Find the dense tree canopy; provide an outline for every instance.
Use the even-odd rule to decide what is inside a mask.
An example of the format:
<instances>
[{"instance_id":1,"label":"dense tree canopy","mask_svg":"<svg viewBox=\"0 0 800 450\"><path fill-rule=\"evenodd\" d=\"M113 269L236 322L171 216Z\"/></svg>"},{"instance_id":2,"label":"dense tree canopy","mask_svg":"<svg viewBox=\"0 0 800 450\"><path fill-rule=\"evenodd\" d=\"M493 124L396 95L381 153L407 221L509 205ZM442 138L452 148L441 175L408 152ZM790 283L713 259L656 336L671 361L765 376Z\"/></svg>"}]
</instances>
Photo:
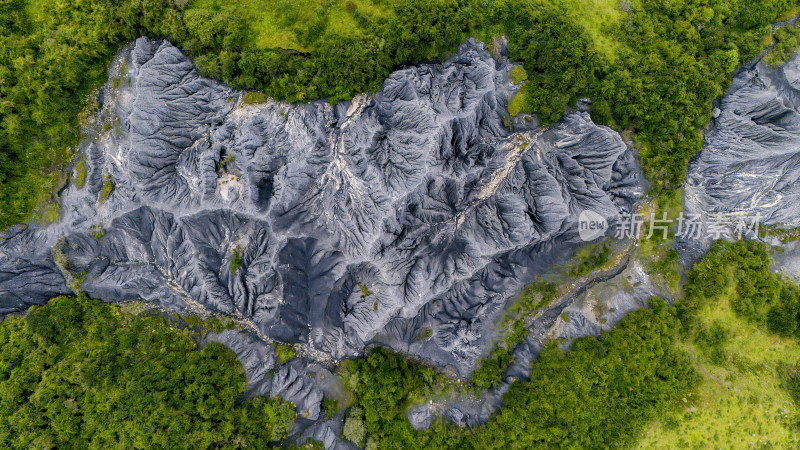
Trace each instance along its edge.
<instances>
[{"instance_id":1,"label":"dense tree canopy","mask_svg":"<svg viewBox=\"0 0 800 450\"><path fill-rule=\"evenodd\" d=\"M239 401L246 384L243 370L234 353L218 344L212 342L200 350L187 333L172 327L161 316L134 316L121 312L118 307L83 298L58 298L41 307L32 307L25 316L10 316L0 323L0 447L7 448L260 448L284 439L295 418L294 406L276 399L258 398Z\"/></svg>"}]
</instances>

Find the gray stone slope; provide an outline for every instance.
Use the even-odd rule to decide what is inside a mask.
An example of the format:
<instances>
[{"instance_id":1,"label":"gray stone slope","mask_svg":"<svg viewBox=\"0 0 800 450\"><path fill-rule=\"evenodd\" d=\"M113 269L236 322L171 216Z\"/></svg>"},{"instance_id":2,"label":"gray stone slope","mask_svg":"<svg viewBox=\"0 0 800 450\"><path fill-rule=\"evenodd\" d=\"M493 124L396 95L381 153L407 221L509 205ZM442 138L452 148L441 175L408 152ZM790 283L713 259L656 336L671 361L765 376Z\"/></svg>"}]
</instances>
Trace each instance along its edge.
<instances>
[{"instance_id":1,"label":"gray stone slope","mask_svg":"<svg viewBox=\"0 0 800 450\"><path fill-rule=\"evenodd\" d=\"M438 64L421 64L392 73L379 92L334 105L319 101L303 105L274 102L246 105L242 93L199 75L189 58L168 42L141 38L121 53L112 70L118 81L105 86L101 122L107 124L80 147L87 169L85 186L69 185L61 192L60 220L48 226L15 227L6 231L0 249L0 313L10 313L68 292L77 285L92 297L110 301L144 300L173 311L230 314L249 324L262 339L295 343L315 360L359 355L369 343L384 343L467 376L491 339L493 321L511 296L552 263L564 261L580 244L575 223L580 212L588 208L613 221L641 195L642 182L635 158L616 131L593 124L586 112L574 112L549 128L512 132L503 125L507 102L518 88L509 80L510 63L494 59L481 44L468 40L451 60Z\"/></svg>"}]
</instances>

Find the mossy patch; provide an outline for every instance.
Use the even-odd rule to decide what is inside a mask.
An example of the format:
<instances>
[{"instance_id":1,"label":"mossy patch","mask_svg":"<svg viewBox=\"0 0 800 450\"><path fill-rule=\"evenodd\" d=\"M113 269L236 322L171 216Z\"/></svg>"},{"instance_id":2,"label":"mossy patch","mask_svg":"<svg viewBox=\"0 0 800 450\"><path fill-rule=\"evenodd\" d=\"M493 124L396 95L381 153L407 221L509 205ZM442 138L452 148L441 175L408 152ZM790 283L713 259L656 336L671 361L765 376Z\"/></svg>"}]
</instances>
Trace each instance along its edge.
<instances>
[{"instance_id":1,"label":"mossy patch","mask_svg":"<svg viewBox=\"0 0 800 450\"><path fill-rule=\"evenodd\" d=\"M529 112L527 107L528 101L528 96L526 87L524 86L513 96L508 105L508 109L509 115L513 117L522 112Z\"/></svg>"},{"instance_id":2,"label":"mossy patch","mask_svg":"<svg viewBox=\"0 0 800 450\"><path fill-rule=\"evenodd\" d=\"M100 226L99 225L95 225L91 227L90 226L90 230L94 239L98 240L102 238L105 234L105 230Z\"/></svg>"},{"instance_id":3,"label":"mossy patch","mask_svg":"<svg viewBox=\"0 0 800 450\"><path fill-rule=\"evenodd\" d=\"M104 178L104 180L100 194L99 199L101 202L106 200L110 196L113 191L114 187L113 181L111 179L107 174Z\"/></svg>"},{"instance_id":4,"label":"mossy patch","mask_svg":"<svg viewBox=\"0 0 800 450\"><path fill-rule=\"evenodd\" d=\"M581 277L603 267L609 263L612 252L610 247L605 243L599 243L585 247L578 252L572 262L569 272L571 277Z\"/></svg>"},{"instance_id":5,"label":"mossy patch","mask_svg":"<svg viewBox=\"0 0 800 450\"><path fill-rule=\"evenodd\" d=\"M510 77L512 81L516 84L522 83L528 79L527 73L523 67L518 65L512 67L510 73Z\"/></svg>"},{"instance_id":6,"label":"mossy patch","mask_svg":"<svg viewBox=\"0 0 800 450\"><path fill-rule=\"evenodd\" d=\"M87 173L86 163L83 155L81 155L77 161L75 167L75 184L78 189L82 189L85 184Z\"/></svg>"},{"instance_id":7,"label":"mossy patch","mask_svg":"<svg viewBox=\"0 0 800 450\"><path fill-rule=\"evenodd\" d=\"M432 336L432 330L429 328L424 328L417 336L415 339L415 342L420 342L426 340Z\"/></svg>"},{"instance_id":8,"label":"mossy patch","mask_svg":"<svg viewBox=\"0 0 800 450\"><path fill-rule=\"evenodd\" d=\"M59 216L59 206L55 201L49 200L36 210L33 217L33 221L37 223L43 224L47 224L52 223L57 221Z\"/></svg>"},{"instance_id":9,"label":"mossy patch","mask_svg":"<svg viewBox=\"0 0 800 450\"><path fill-rule=\"evenodd\" d=\"M324 412L326 420L331 418L338 410L338 401L334 399L324 399L322 403L322 409Z\"/></svg>"},{"instance_id":10,"label":"mossy patch","mask_svg":"<svg viewBox=\"0 0 800 450\"><path fill-rule=\"evenodd\" d=\"M237 274L241 266L242 262L242 252L240 247L237 246L232 249L232 253L230 267L231 272Z\"/></svg>"},{"instance_id":11,"label":"mossy patch","mask_svg":"<svg viewBox=\"0 0 800 450\"><path fill-rule=\"evenodd\" d=\"M288 344L284 344L274 343L273 346L277 356L278 360L278 364L283 365L296 356L296 352L292 346Z\"/></svg>"},{"instance_id":12,"label":"mossy patch","mask_svg":"<svg viewBox=\"0 0 800 450\"><path fill-rule=\"evenodd\" d=\"M243 95L242 102L243 104L248 105L264 103L267 98L266 94L258 92L248 92Z\"/></svg>"}]
</instances>

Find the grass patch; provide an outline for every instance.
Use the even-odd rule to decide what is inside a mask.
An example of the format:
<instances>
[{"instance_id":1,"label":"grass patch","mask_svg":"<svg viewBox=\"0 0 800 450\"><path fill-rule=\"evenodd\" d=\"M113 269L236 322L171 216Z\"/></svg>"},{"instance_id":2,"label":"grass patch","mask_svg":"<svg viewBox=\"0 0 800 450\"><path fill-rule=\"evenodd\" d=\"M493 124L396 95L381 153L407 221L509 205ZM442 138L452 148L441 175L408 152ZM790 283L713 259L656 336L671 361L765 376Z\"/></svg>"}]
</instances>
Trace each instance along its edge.
<instances>
[{"instance_id":1,"label":"grass patch","mask_svg":"<svg viewBox=\"0 0 800 450\"><path fill-rule=\"evenodd\" d=\"M242 262L242 252L240 247L238 245L232 249L232 253L230 265L230 269L232 273L237 274L241 266Z\"/></svg>"},{"instance_id":2,"label":"grass patch","mask_svg":"<svg viewBox=\"0 0 800 450\"><path fill-rule=\"evenodd\" d=\"M759 229L759 236L763 238L769 236L777 237L781 242L786 243L800 239L800 227L796 228L782 228L778 226L767 225L765 224L760 224Z\"/></svg>"},{"instance_id":3,"label":"grass patch","mask_svg":"<svg viewBox=\"0 0 800 450\"><path fill-rule=\"evenodd\" d=\"M248 92L244 94L242 99L242 103L246 105L258 104L266 102L267 97L266 94L259 92Z\"/></svg>"},{"instance_id":4,"label":"grass patch","mask_svg":"<svg viewBox=\"0 0 800 450\"><path fill-rule=\"evenodd\" d=\"M586 275L608 264L612 253L611 249L607 243L603 242L586 246L577 253L569 267L569 275L576 278Z\"/></svg>"},{"instance_id":5,"label":"grass patch","mask_svg":"<svg viewBox=\"0 0 800 450\"><path fill-rule=\"evenodd\" d=\"M424 328L417 336L414 341L415 342L420 342L429 339L432 335L432 329L430 328Z\"/></svg>"},{"instance_id":6,"label":"grass patch","mask_svg":"<svg viewBox=\"0 0 800 450\"><path fill-rule=\"evenodd\" d=\"M296 356L296 352L291 345L285 344L274 343L273 345L279 365L283 365Z\"/></svg>"},{"instance_id":7,"label":"grass patch","mask_svg":"<svg viewBox=\"0 0 800 450\"><path fill-rule=\"evenodd\" d=\"M207 333L207 332L218 333L227 330L236 329L236 322L231 318L227 316L223 316L221 319L215 316L211 316L204 319L194 313L187 316L179 316L174 317L176 324L180 326L188 326L191 333L199 333L199 337L205 338Z\"/></svg>"},{"instance_id":8,"label":"grass patch","mask_svg":"<svg viewBox=\"0 0 800 450\"><path fill-rule=\"evenodd\" d=\"M101 202L106 200L110 196L114 189L114 185L109 175L105 175L99 198Z\"/></svg>"},{"instance_id":9,"label":"grass patch","mask_svg":"<svg viewBox=\"0 0 800 450\"><path fill-rule=\"evenodd\" d=\"M518 84L523 82L528 79L527 73L523 67L518 65L512 67L510 73L510 77L513 83Z\"/></svg>"},{"instance_id":10,"label":"grass patch","mask_svg":"<svg viewBox=\"0 0 800 450\"><path fill-rule=\"evenodd\" d=\"M57 221L59 216L59 204L51 200L47 200L34 214L33 221L40 224L47 224L52 223Z\"/></svg>"},{"instance_id":11,"label":"grass patch","mask_svg":"<svg viewBox=\"0 0 800 450\"><path fill-rule=\"evenodd\" d=\"M220 158L219 162L217 164L217 172L221 172L225 169L226 165L234 162L235 161L235 157L232 153L228 153L224 158Z\"/></svg>"},{"instance_id":12,"label":"grass patch","mask_svg":"<svg viewBox=\"0 0 800 450\"><path fill-rule=\"evenodd\" d=\"M795 425L800 417L800 411L787 390L782 388L780 369L783 364L797 364L800 359L800 350L795 339L779 337L739 317L731 308L729 301L730 291L720 302L706 305L698 314L703 328L710 329L722 326L728 336L721 348L724 354L723 361L714 361L716 357L696 343L684 344L684 348L693 356L694 365L703 378L696 392L687 398L682 409L650 424L637 448L737 448L741 447L776 448L797 448L799 443Z\"/></svg>"},{"instance_id":13,"label":"grass patch","mask_svg":"<svg viewBox=\"0 0 800 450\"><path fill-rule=\"evenodd\" d=\"M93 225L90 229L91 232L94 239L98 240L102 238L105 234L105 231L101 226L97 225Z\"/></svg>"},{"instance_id":14,"label":"grass patch","mask_svg":"<svg viewBox=\"0 0 800 450\"><path fill-rule=\"evenodd\" d=\"M366 285L362 284L358 284L358 287L360 290L362 298L365 297L367 297L371 294Z\"/></svg>"},{"instance_id":15,"label":"grass patch","mask_svg":"<svg viewBox=\"0 0 800 450\"><path fill-rule=\"evenodd\" d=\"M523 85L512 98L509 102L508 106L508 110L509 116L513 117L522 112L530 112L527 109L528 98L527 93L527 89Z\"/></svg>"},{"instance_id":16,"label":"grass patch","mask_svg":"<svg viewBox=\"0 0 800 450\"><path fill-rule=\"evenodd\" d=\"M343 36L354 36L362 33L362 29L356 18L358 15L370 17L388 17L393 11L384 2L365 0L262 0L237 0L226 2L215 0L194 0L189 6L188 11L197 10L216 10L233 8L245 20L248 30L247 37L251 45L258 49L268 49L279 48L307 52L315 47L310 41L317 37L310 34L329 30Z\"/></svg>"},{"instance_id":17,"label":"grass patch","mask_svg":"<svg viewBox=\"0 0 800 450\"><path fill-rule=\"evenodd\" d=\"M325 398L322 403L322 409L324 413L324 416L326 420L331 418L338 410L338 401L335 399Z\"/></svg>"},{"instance_id":18,"label":"grass patch","mask_svg":"<svg viewBox=\"0 0 800 450\"><path fill-rule=\"evenodd\" d=\"M75 165L75 184L78 189L82 189L85 183L87 172L85 157L81 154Z\"/></svg>"},{"instance_id":19,"label":"grass patch","mask_svg":"<svg viewBox=\"0 0 800 450\"><path fill-rule=\"evenodd\" d=\"M616 0L564 0L561 4L563 10L585 29L597 52L601 54L611 62L616 61L618 53L625 47L615 35L616 30L629 14L622 9L623 2ZM638 6L639 0L627 1L631 8Z\"/></svg>"},{"instance_id":20,"label":"grass patch","mask_svg":"<svg viewBox=\"0 0 800 450\"><path fill-rule=\"evenodd\" d=\"M527 286L526 286L520 294L517 300L509 309L509 313L516 319L520 319L531 315L537 310L547 306L557 297L557 285L544 280L539 280Z\"/></svg>"}]
</instances>

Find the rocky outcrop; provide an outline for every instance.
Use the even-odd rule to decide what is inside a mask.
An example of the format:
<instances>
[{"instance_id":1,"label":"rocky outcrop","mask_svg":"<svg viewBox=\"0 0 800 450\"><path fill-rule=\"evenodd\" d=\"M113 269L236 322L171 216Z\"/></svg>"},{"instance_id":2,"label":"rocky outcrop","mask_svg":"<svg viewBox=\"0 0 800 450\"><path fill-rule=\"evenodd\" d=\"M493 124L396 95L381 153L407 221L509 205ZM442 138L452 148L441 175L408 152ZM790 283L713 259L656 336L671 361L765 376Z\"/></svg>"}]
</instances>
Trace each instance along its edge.
<instances>
[{"instance_id":1,"label":"rocky outcrop","mask_svg":"<svg viewBox=\"0 0 800 450\"><path fill-rule=\"evenodd\" d=\"M615 264L574 280L566 292L534 316L526 320L528 335L513 348L513 361L504 371L497 387L477 393L463 392L451 398L414 405L408 411L407 418L415 429L427 429L437 415L460 426L473 428L485 424L503 405L502 397L516 380L528 380L531 364L548 342L556 341L561 349L567 350L576 339L588 336L597 336L612 329L625 315L634 310L648 307L649 300L653 297L671 299L672 293L666 280L649 274L645 270L645 259L638 255L635 246L630 242L613 241L612 245L621 256Z\"/></svg>"},{"instance_id":2,"label":"rocky outcrop","mask_svg":"<svg viewBox=\"0 0 800 450\"><path fill-rule=\"evenodd\" d=\"M85 186L69 185L62 191L60 217L55 225L10 229L0 244L0 289L4 314L70 291L68 285L77 281L90 296L110 301L142 300L181 312L188 310L232 315L251 325L261 337L303 345L309 358L358 356L369 343L383 343L467 375L485 348L494 318L510 297L551 263L565 260L579 244L575 221L582 210L591 209L612 222L642 191L636 160L615 131L593 124L586 112L571 113L554 126L541 130L512 132L504 126L506 104L517 88L508 78L509 63L495 60L481 45L468 40L447 63L418 65L391 74L379 92L333 106L320 101L302 105L273 102L246 104L242 93L199 76L189 58L167 42L142 38L125 50L113 67L115 80L104 91L101 128L80 147L87 169ZM295 375L289 368L272 382L272 390L293 390Z\"/></svg>"},{"instance_id":3,"label":"rocky outcrop","mask_svg":"<svg viewBox=\"0 0 800 450\"><path fill-rule=\"evenodd\" d=\"M705 144L699 155L690 163L684 186L684 210L687 217L696 215L698 221L704 224L704 231L701 236L682 240L681 247L685 255L698 258L713 238L742 235L754 237L754 222L789 228L800 226L800 121L800 58L796 54L789 62L773 69L759 62L735 75L729 90L714 109L712 122L705 136ZM713 225L720 224L721 230Z\"/></svg>"}]
</instances>

